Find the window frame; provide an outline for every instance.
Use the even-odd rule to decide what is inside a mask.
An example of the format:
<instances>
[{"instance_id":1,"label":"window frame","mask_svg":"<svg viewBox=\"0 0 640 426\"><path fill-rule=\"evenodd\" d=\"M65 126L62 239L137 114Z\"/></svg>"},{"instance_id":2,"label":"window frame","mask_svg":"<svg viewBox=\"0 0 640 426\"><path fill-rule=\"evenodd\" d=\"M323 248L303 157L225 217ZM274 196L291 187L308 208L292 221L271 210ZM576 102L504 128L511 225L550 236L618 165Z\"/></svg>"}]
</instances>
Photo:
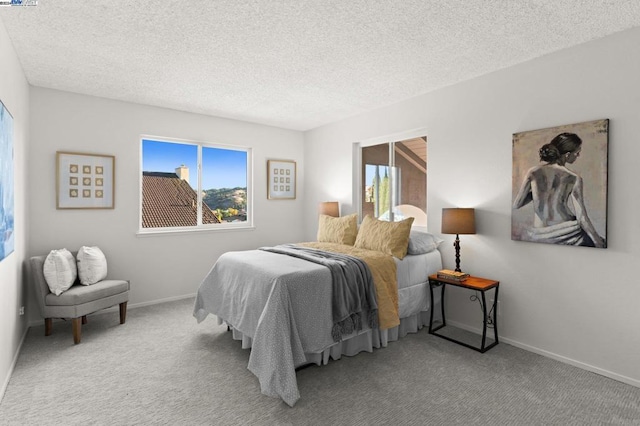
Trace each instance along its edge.
<instances>
[{"instance_id":1,"label":"window frame","mask_svg":"<svg viewBox=\"0 0 640 426\"><path fill-rule=\"evenodd\" d=\"M363 214L363 201L364 197L363 190L363 173L365 165L362 152L364 148L379 145L386 144L390 145L390 157L388 166L391 171L395 166L395 153L391 145L392 144L415 138L427 137L428 133L428 128L422 127L408 130L396 133L379 136L353 143L352 147L353 157L353 167L352 174L353 178L352 195L352 199L353 205L357 207L358 218L361 222L364 219ZM393 211L393 201L391 191L389 197L389 202L392 207L390 210L390 216L392 222L394 218ZM393 187L394 183L394 178L390 175L389 185ZM428 185L426 188L428 197Z\"/></svg>"},{"instance_id":2,"label":"window frame","mask_svg":"<svg viewBox=\"0 0 640 426\"><path fill-rule=\"evenodd\" d=\"M153 135L140 135L139 142L139 176L138 229L137 234L141 236L150 235L220 231L249 230L255 229L254 225L253 202L253 148L245 146L192 140L157 136ZM143 161L144 157L143 144L144 140L157 142L190 145L195 145L197 149L197 188L194 188L197 196L197 222L195 226L166 227L143 228ZM212 148L246 152L247 156L246 165L247 180L246 197L246 208L247 220L242 222L226 222L207 224L202 224L202 152L203 148Z\"/></svg>"}]
</instances>

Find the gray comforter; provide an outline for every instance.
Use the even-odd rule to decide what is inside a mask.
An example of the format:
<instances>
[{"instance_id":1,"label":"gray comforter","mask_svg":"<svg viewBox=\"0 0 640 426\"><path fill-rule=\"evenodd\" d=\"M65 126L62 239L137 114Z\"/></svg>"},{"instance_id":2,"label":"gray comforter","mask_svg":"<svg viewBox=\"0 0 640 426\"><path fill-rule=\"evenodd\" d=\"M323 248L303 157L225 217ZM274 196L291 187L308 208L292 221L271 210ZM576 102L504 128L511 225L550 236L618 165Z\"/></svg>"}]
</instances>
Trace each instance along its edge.
<instances>
[{"instance_id":1,"label":"gray comforter","mask_svg":"<svg viewBox=\"0 0 640 426\"><path fill-rule=\"evenodd\" d=\"M281 398L292 407L300 397L297 385L295 368L306 363L305 352L319 352L335 344L329 331L333 328L332 307L332 278L328 267L298 258L260 250L229 252L221 256L201 284L198 290L194 308L194 317L201 323L209 314L213 314L253 340L248 367L258 378L263 394Z\"/></svg>"}]
</instances>

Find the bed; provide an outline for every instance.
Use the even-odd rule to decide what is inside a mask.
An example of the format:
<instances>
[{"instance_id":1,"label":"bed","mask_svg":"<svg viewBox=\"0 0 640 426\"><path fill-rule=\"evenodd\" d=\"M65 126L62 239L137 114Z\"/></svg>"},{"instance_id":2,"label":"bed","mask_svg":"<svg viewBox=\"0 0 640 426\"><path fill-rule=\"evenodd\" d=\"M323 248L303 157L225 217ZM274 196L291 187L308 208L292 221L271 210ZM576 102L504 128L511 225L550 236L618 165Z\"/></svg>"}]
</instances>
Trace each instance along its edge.
<instances>
[{"instance_id":1,"label":"bed","mask_svg":"<svg viewBox=\"0 0 640 426\"><path fill-rule=\"evenodd\" d=\"M354 217L348 219L349 226L343 226L326 237L321 217L318 236L322 243L306 243L310 250L343 251L352 252L359 239L366 240L362 233L378 235L387 249L390 241L395 241L389 234L407 234L396 245L404 246L403 252L395 256L380 251L381 247L364 244L355 249L358 256L388 257L393 267L393 293L391 298L396 297L396 323L389 317L372 327L368 313L363 311L360 329L349 330L337 338L332 333L336 321L332 314L332 298L334 278L327 266L281 252L290 249L291 245L223 253L199 286L192 315L201 323L209 314L215 315L220 323L228 324L235 340L242 340L242 348L251 348L248 369L259 378L262 394L280 398L291 407L300 397L296 380L296 369L307 364L323 365L344 355L351 356L363 351L370 352L421 328L429 323L429 299L428 276L442 268L441 254L437 248L441 240L423 231L411 229L411 220L390 223L365 218L358 232ZM385 303L376 287L377 304L381 308L378 316L381 320ZM344 225L346 217L324 221ZM423 243L421 248L415 249L418 240Z\"/></svg>"}]
</instances>

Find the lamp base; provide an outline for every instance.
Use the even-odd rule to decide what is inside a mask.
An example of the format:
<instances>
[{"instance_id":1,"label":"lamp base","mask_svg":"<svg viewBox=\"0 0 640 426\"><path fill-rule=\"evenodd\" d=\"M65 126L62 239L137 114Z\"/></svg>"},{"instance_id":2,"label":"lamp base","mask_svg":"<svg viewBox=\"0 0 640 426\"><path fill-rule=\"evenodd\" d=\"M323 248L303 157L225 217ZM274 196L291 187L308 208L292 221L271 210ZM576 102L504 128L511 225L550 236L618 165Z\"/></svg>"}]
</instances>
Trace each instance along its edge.
<instances>
[{"instance_id":1,"label":"lamp base","mask_svg":"<svg viewBox=\"0 0 640 426\"><path fill-rule=\"evenodd\" d=\"M455 271L458 272L462 272L460 268L460 243L459 236L460 235L456 234L456 238L453 245L454 245L455 251L456 266Z\"/></svg>"}]
</instances>

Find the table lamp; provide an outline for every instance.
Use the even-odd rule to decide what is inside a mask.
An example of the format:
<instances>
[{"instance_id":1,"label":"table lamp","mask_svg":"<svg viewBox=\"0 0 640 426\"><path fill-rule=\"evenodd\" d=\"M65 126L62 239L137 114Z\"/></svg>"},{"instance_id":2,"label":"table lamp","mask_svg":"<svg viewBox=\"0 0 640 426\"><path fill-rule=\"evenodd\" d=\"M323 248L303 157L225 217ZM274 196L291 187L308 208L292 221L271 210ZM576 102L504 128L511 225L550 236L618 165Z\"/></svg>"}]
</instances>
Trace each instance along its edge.
<instances>
[{"instance_id":1,"label":"table lamp","mask_svg":"<svg viewBox=\"0 0 640 426\"><path fill-rule=\"evenodd\" d=\"M461 272L460 265L460 245L459 234L476 234L475 221L475 210L472 208L444 208L442 211L442 227L441 232L444 234L456 234L456 238L454 243L454 247L456 252L456 267L455 271Z\"/></svg>"},{"instance_id":2,"label":"table lamp","mask_svg":"<svg viewBox=\"0 0 640 426\"><path fill-rule=\"evenodd\" d=\"M326 215L334 217L339 217L339 203L336 201L332 201L328 202L320 202L318 210L320 215L321 214Z\"/></svg>"}]
</instances>

